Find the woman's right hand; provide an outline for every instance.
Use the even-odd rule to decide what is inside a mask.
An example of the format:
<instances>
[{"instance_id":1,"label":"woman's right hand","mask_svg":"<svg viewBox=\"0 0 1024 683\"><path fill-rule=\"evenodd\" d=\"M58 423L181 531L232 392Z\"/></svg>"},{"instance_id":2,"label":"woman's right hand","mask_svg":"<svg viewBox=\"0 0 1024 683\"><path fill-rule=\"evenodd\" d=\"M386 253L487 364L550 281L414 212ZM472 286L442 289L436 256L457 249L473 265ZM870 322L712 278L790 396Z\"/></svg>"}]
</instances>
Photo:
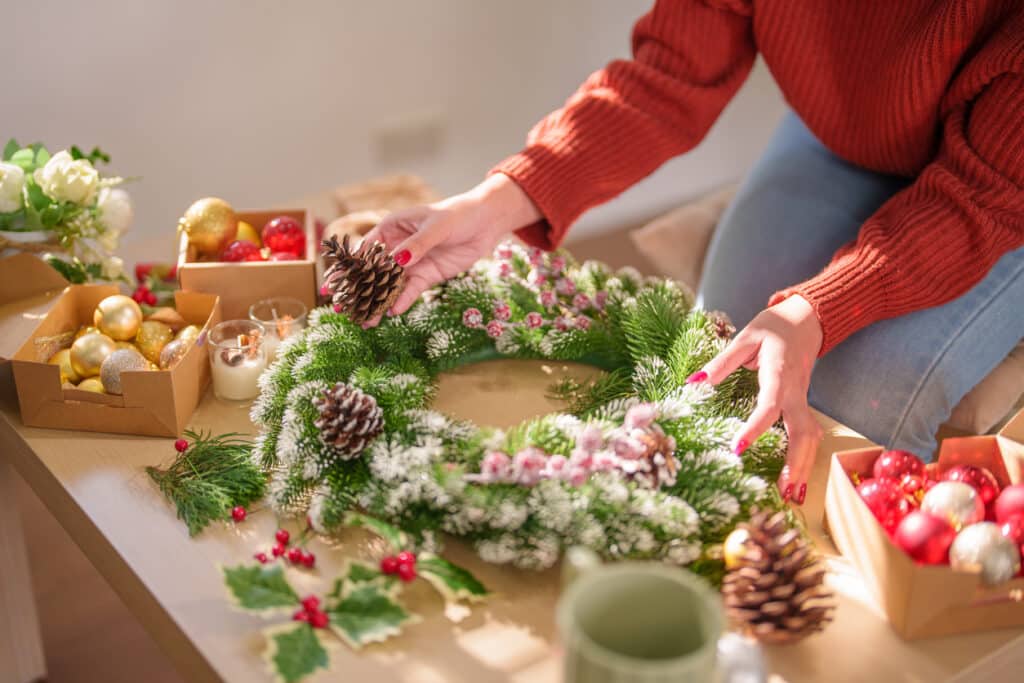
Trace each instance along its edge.
<instances>
[{"instance_id":1,"label":"woman's right hand","mask_svg":"<svg viewBox=\"0 0 1024 683\"><path fill-rule=\"evenodd\" d=\"M541 219L541 214L525 192L514 181L502 174L494 174L467 192L431 204L411 208L389 215L363 238L365 243L380 241L386 245L398 264L405 268L407 277L403 290L387 315L398 315L405 312L426 289L466 271L478 260L491 252L507 233ZM378 317L365 326L374 326L380 321Z\"/></svg>"}]
</instances>

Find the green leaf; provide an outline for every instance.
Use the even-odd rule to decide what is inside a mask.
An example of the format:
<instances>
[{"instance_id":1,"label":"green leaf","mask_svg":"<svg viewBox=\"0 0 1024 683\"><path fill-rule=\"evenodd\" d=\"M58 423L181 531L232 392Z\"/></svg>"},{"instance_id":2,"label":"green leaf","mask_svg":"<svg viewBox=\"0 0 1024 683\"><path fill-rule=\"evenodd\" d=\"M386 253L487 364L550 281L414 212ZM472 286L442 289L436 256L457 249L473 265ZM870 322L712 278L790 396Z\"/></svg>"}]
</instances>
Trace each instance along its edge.
<instances>
[{"instance_id":1,"label":"green leaf","mask_svg":"<svg viewBox=\"0 0 1024 683\"><path fill-rule=\"evenodd\" d=\"M222 567L226 587L237 605L244 609L265 612L294 608L299 602L299 598L287 582L280 564L268 567L239 565L235 567Z\"/></svg>"},{"instance_id":2,"label":"green leaf","mask_svg":"<svg viewBox=\"0 0 1024 683\"><path fill-rule=\"evenodd\" d=\"M357 649L368 643L381 642L392 636L400 634L404 624L413 623L419 618L409 612L395 600L394 594L398 587L387 589L375 583L361 583L354 586L343 599L330 606L327 610L332 631L353 648Z\"/></svg>"},{"instance_id":3,"label":"green leaf","mask_svg":"<svg viewBox=\"0 0 1024 683\"><path fill-rule=\"evenodd\" d=\"M444 598L447 602L460 600L479 601L489 594L485 586L467 570L440 557L431 555L421 555L417 560L416 567L418 575L429 582Z\"/></svg>"},{"instance_id":4,"label":"green leaf","mask_svg":"<svg viewBox=\"0 0 1024 683\"><path fill-rule=\"evenodd\" d=\"M14 153L9 160L9 162L19 166L26 171L31 171L34 167L34 151L30 148L24 148L26 149L21 149Z\"/></svg>"},{"instance_id":5,"label":"green leaf","mask_svg":"<svg viewBox=\"0 0 1024 683\"><path fill-rule=\"evenodd\" d=\"M50 205L42 209L40 213L40 219L44 227L48 229L51 229L60 222L63 217L63 212L60 206L56 205Z\"/></svg>"},{"instance_id":6,"label":"green leaf","mask_svg":"<svg viewBox=\"0 0 1024 683\"><path fill-rule=\"evenodd\" d=\"M264 633L269 645L265 654L265 658L277 680L287 683L294 683L313 673L318 669L328 669L328 653L321 643L314 629L307 623L282 625L266 629Z\"/></svg>"},{"instance_id":7,"label":"green leaf","mask_svg":"<svg viewBox=\"0 0 1024 683\"><path fill-rule=\"evenodd\" d=\"M329 599L344 599L357 585L362 584L374 583L386 589L390 588L396 581L396 577L383 574L377 567L354 560L348 560L342 574L335 582L331 592L325 596Z\"/></svg>"},{"instance_id":8,"label":"green leaf","mask_svg":"<svg viewBox=\"0 0 1024 683\"><path fill-rule=\"evenodd\" d=\"M33 180L28 179L25 185L28 198L28 202L36 211L40 211L54 203Z\"/></svg>"},{"instance_id":9,"label":"green leaf","mask_svg":"<svg viewBox=\"0 0 1024 683\"><path fill-rule=\"evenodd\" d=\"M14 138L8 140L3 149L2 156L3 161L9 161L12 157L20 148L20 146Z\"/></svg>"},{"instance_id":10,"label":"green leaf","mask_svg":"<svg viewBox=\"0 0 1024 683\"><path fill-rule=\"evenodd\" d=\"M49 160L51 156L47 149L41 145L39 145L35 152L35 158L34 163L37 168L44 166Z\"/></svg>"},{"instance_id":11,"label":"green leaf","mask_svg":"<svg viewBox=\"0 0 1024 683\"><path fill-rule=\"evenodd\" d=\"M62 260L56 257L50 256L45 261L71 284L81 284L87 281L88 275L80 263L73 263Z\"/></svg>"},{"instance_id":12,"label":"green leaf","mask_svg":"<svg viewBox=\"0 0 1024 683\"><path fill-rule=\"evenodd\" d=\"M391 548L395 552L399 552L407 548L409 543L408 536L401 529L381 520L351 511L345 518L345 524L352 526L365 528L381 537Z\"/></svg>"}]
</instances>

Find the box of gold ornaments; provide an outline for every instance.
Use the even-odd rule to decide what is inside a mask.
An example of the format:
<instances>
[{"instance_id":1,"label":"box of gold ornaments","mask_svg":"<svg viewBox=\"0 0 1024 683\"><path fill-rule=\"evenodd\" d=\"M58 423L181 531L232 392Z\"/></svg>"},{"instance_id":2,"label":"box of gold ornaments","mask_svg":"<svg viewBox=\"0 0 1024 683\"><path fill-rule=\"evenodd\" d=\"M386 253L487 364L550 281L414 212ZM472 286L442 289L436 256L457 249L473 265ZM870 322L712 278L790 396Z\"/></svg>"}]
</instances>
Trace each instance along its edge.
<instances>
[{"instance_id":1,"label":"box of gold ornaments","mask_svg":"<svg viewBox=\"0 0 1024 683\"><path fill-rule=\"evenodd\" d=\"M160 308L145 316L137 303L109 285L74 285L66 288L26 341L11 358L23 423L32 426L156 436L176 436L182 432L211 379L206 346L209 330L222 319L218 296L192 292L175 292L175 308Z\"/></svg>"}]
</instances>

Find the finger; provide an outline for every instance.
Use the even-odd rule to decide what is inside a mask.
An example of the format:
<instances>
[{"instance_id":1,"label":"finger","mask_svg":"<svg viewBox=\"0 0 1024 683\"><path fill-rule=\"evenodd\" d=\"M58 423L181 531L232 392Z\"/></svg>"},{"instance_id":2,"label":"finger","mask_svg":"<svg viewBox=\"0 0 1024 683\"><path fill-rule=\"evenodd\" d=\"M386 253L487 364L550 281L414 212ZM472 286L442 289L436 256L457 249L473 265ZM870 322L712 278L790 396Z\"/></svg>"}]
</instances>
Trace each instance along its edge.
<instances>
[{"instance_id":1,"label":"finger","mask_svg":"<svg viewBox=\"0 0 1024 683\"><path fill-rule=\"evenodd\" d=\"M781 407L783 398L781 368L775 360L769 359L762 364L758 373L759 387L760 387L756 406L736 436L733 443L733 452L738 455L742 454L750 445L778 420L781 414Z\"/></svg>"},{"instance_id":2,"label":"finger","mask_svg":"<svg viewBox=\"0 0 1024 683\"><path fill-rule=\"evenodd\" d=\"M420 272L417 272L410 275L407 279L402 291L388 312L389 316L400 315L409 309L424 291L441 281L440 277L435 278L429 277Z\"/></svg>"},{"instance_id":3,"label":"finger","mask_svg":"<svg viewBox=\"0 0 1024 683\"><path fill-rule=\"evenodd\" d=\"M447 239L451 231L446 221L441 220L433 221L429 220L422 223L421 227L398 244L392 250L392 254L398 265L408 268L414 265L432 249Z\"/></svg>"},{"instance_id":4,"label":"finger","mask_svg":"<svg viewBox=\"0 0 1024 683\"><path fill-rule=\"evenodd\" d=\"M371 319L362 323L361 327L365 330L378 326L382 318L382 314L378 314Z\"/></svg>"},{"instance_id":5,"label":"finger","mask_svg":"<svg viewBox=\"0 0 1024 683\"><path fill-rule=\"evenodd\" d=\"M689 377L686 383L708 382L717 385L735 371L757 355L759 344L752 340L750 336L741 333L720 353L700 370Z\"/></svg>"},{"instance_id":6,"label":"finger","mask_svg":"<svg viewBox=\"0 0 1024 683\"><path fill-rule=\"evenodd\" d=\"M784 422L789 440L786 463L779 477L778 484L784 500L790 500L802 506L806 497L807 487L822 436L822 430L810 411L805 398L802 394L794 405L783 410Z\"/></svg>"}]
</instances>

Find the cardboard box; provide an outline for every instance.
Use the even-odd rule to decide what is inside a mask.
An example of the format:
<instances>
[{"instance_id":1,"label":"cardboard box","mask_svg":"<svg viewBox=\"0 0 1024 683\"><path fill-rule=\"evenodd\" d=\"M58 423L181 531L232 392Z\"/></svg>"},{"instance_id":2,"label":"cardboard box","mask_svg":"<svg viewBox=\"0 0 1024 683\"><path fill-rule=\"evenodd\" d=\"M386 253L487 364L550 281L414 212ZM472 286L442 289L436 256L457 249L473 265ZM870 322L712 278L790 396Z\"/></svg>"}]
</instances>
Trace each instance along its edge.
<instances>
[{"instance_id":1,"label":"cardboard box","mask_svg":"<svg viewBox=\"0 0 1024 683\"><path fill-rule=\"evenodd\" d=\"M211 380L206 339L210 328L222 319L216 295L176 291L176 308L185 320L202 328L198 340L171 370L127 372L122 375L123 395L109 395L62 388L59 366L47 363L49 353L36 343L38 339L76 330L83 324L91 324L94 308L105 297L120 292L115 285L74 285L64 288L55 301L44 292L3 304L2 328L5 334L24 327L29 320L36 323L30 334L18 336L25 340L10 358L23 422L26 426L171 437L181 434ZM11 265L0 261L0 268Z\"/></svg>"},{"instance_id":2,"label":"cardboard box","mask_svg":"<svg viewBox=\"0 0 1024 683\"><path fill-rule=\"evenodd\" d=\"M182 234L179 241L178 276L181 290L214 294L219 297L224 320L247 319L249 307L258 301L277 296L293 297L303 302L310 311L317 305L317 264L318 244L316 239L314 221L310 212L304 209L278 209L263 211L238 211L238 219L249 223L259 232L269 220L277 216L288 216L296 219L304 226L306 233L306 254L303 260L231 263L219 262L198 262L189 258L187 235Z\"/></svg>"},{"instance_id":3,"label":"cardboard box","mask_svg":"<svg viewBox=\"0 0 1024 683\"><path fill-rule=\"evenodd\" d=\"M895 545L857 494L850 475L856 473L862 478L870 477L874 460L884 449L868 448L835 453L832 457L825 503L827 523L832 537L839 550L854 563L897 633L905 639L917 639L1024 625L1024 578L1019 577L995 586L987 586L977 574L953 571L948 565L919 565ZM989 468L1002 486L1024 481L1024 412L1020 412L998 435L946 439L941 445L938 461L941 472L957 464L974 464Z\"/></svg>"}]
</instances>

